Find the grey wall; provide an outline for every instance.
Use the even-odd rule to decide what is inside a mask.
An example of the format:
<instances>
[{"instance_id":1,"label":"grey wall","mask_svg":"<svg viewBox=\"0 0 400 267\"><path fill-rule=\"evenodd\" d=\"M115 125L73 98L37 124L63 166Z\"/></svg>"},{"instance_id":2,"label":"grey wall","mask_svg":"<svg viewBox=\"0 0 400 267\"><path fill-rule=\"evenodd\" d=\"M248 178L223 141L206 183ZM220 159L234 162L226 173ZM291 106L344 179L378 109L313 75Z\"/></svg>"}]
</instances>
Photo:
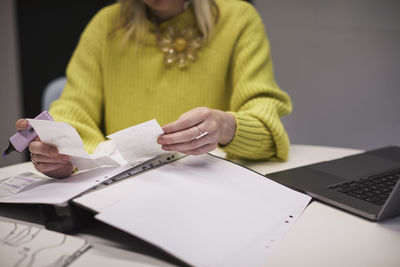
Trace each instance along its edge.
<instances>
[{"instance_id":1,"label":"grey wall","mask_svg":"<svg viewBox=\"0 0 400 267\"><path fill-rule=\"evenodd\" d=\"M18 46L17 48L14 2L13 0L1 0L0 4L0 83L0 146L1 154L8 145L8 139L15 131L15 123L16 119L21 117L21 107L19 81L19 70L17 56ZM18 153L14 153L5 158L1 155L0 158L0 167L16 163L22 161L23 155Z\"/></svg>"},{"instance_id":2,"label":"grey wall","mask_svg":"<svg viewBox=\"0 0 400 267\"><path fill-rule=\"evenodd\" d=\"M290 94L294 103L294 112L283 120L293 143L315 144L368 149L391 144L400 145L400 125L399 121L400 107L399 101L400 95L400 1L395 0L255 0L255 5L263 19L271 44L277 80L281 87Z\"/></svg>"}]
</instances>

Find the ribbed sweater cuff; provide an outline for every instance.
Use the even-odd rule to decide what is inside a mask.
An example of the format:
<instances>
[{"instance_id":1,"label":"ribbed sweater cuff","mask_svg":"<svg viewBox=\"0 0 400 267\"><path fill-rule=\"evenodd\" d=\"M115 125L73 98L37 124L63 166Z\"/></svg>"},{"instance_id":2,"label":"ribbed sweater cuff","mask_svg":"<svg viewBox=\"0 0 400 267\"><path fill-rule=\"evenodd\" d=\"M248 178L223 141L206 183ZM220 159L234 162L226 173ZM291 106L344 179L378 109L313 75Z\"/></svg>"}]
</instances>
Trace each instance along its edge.
<instances>
[{"instance_id":1,"label":"ribbed sweater cuff","mask_svg":"<svg viewBox=\"0 0 400 267\"><path fill-rule=\"evenodd\" d=\"M229 144L224 146L219 146L229 155L227 156L253 159L264 159L272 157L276 152L274 141L271 134L266 130L262 123L252 116L250 115L234 112L227 112L234 116L236 121L237 126L235 134L233 140Z\"/></svg>"}]
</instances>

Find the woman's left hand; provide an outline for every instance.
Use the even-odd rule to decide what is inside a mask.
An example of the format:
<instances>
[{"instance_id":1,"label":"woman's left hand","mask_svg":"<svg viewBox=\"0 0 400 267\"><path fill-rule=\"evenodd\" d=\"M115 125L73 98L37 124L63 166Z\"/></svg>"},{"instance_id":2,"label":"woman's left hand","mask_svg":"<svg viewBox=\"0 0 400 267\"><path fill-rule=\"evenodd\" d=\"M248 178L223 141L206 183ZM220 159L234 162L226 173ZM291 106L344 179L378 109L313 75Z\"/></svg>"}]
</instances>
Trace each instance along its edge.
<instances>
[{"instance_id":1,"label":"woman's left hand","mask_svg":"<svg viewBox=\"0 0 400 267\"><path fill-rule=\"evenodd\" d=\"M228 144L233 139L236 129L236 122L234 116L228 113L222 111L204 107L197 107L181 115L179 119L163 126L164 135L160 135L157 143L161 144L163 149L167 151L177 151L185 154L198 155L209 152L215 149L219 144L224 145ZM208 133L199 138L199 136L207 132Z\"/></svg>"}]
</instances>

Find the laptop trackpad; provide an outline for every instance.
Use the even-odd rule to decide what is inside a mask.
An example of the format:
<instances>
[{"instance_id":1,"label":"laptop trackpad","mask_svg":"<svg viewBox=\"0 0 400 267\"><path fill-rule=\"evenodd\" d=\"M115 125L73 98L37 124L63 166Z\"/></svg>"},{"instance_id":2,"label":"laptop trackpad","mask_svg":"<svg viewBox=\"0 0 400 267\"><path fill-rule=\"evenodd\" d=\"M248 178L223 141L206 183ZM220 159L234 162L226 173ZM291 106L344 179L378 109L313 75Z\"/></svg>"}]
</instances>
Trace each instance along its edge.
<instances>
[{"instance_id":1,"label":"laptop trackpad","mask_svg":"<svg viewBox=\"0 0 400 267\"><path fill-rule=\"evenodd\" d=\"M356 155L340 159L321 163L312 165L310 167L319 171L324 172L329 174L347 179L354 180L354 179L380 173L398 168L400 168L399 162L394 161L387 159L380 158L372 155L363 154Z\"/></svg>"}]
</instances>

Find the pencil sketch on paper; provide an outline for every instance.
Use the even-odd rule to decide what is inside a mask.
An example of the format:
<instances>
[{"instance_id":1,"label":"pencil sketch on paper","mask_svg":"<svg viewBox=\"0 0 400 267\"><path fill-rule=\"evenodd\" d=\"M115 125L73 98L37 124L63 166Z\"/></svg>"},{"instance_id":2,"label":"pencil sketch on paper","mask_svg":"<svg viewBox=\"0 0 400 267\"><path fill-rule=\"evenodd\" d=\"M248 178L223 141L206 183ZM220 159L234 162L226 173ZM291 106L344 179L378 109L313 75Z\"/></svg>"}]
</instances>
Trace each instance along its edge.
<instances>
[{"instance_id":1,"label":"pencil sketch on paper","mask_svg":"<svg viewBox=\"0 0 400 267\"><path fill-rule=\"evenodd\" d=\"M72 236L47 230L37 227L15 223L5 222L0 221L0 255L2 255L0 259L0 266L21 267L48 266L66 266L88 249L90 246L85 240Z\"/></svg>"}]
</instances>

